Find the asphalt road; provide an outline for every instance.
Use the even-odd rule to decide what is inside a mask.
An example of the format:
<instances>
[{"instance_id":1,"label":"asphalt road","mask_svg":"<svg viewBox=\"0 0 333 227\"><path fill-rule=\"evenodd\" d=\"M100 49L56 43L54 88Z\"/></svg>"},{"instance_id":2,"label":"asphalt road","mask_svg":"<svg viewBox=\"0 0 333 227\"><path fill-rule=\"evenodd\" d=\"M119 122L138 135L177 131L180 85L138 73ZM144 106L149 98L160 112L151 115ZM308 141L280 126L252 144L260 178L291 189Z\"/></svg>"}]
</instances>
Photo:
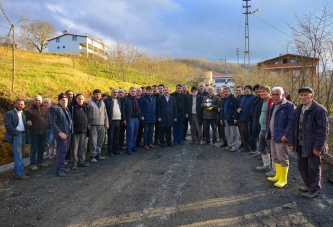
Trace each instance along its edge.
<instances>
[{"instance_id":1,"label":"asphalt road","mask_svg":"<svg viewBox=\"0 0 333 227\"><path fill-rule=\"evenodd\" d=\"M185 145L135 152L133 156L124 154L104 160L85 168L69 172L67 178L59 178L55 176L55 160L46 161L51 165L33 172L29 171L30 180L17 180L13 177L11 172L0 175L0 226L45 226L49 227L60 226L186 226L190 227L205 226L333 226L333 185L325 181L329 176L329 166L324 165L323 187L318 198L312 199L303 199L298 189L302 182L297 170L296 160L292 154L288 185L282 189L273 187L273 183L267 181L265 173L256 171L254 167L261 165L261 161L247 153L231 153L218 147L191 145L187 141Z\"/></svg>"}]
</instances>

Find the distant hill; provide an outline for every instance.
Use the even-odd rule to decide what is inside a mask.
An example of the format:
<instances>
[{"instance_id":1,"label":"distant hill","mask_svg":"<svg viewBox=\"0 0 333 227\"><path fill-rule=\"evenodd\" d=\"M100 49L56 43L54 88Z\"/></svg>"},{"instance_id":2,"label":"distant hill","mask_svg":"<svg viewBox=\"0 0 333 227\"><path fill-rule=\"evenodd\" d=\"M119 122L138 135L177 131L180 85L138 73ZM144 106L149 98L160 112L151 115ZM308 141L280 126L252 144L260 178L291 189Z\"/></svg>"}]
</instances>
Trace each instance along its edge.
<instances>
[{"instance_id":1,"label":"distant hill","mask_svg":"<svg viewBox=\"0 0 333 227\"><path fill-rule=\"evenodd\" d=\"M205 59L199 58L180 58L174 60L190 66L192 67L199 68L206 71L212 71L215 73L224 73L225 69L228 72L234 72L237 70L238 70L242 69L241 65L237 65L237 63L234 63L226 62L226 65L224 61L220 62L216 61L216 62L209 61Z\"/></svg>"}]
</instances>

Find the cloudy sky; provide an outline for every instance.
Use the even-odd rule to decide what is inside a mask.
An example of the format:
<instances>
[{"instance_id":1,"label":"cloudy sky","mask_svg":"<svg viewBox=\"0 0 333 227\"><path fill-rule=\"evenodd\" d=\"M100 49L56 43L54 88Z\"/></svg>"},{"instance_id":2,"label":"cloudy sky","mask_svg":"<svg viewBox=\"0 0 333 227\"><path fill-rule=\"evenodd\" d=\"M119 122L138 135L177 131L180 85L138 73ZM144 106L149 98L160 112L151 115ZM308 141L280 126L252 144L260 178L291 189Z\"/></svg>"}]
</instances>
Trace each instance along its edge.
<instances>
[{"instance_id":1,"label":"cloudy sky","mask_svg":"<svg viewBox=\"0 0 333 227\"><path fill-rule=\"evenodd\" d=\"M83 35L87 34L93 38L101 38L110 46L117 40L132 43L144 52L165 55L171 58L203 58L213 61L226 58L228 62L237 62L236 48L240 49L239 62L243 62L245 19L243 6L245 2L241 0L2 0L6 11L10 19L14 22L19 19L22 7L28 10L29 16L35 20L40 20L50 22L54 24L60 35L62 30L67 29L73 34ZM285 53L284 45L290 38L277 30L290 34L290 30L287 24L296 24L295 14L299 16L313 12L316 7L320 8L330 1L326 0L253 0L249 2L251 12L260 7L262 9L255 15L277 29L271 27L252 15L249 15L250 41L250 55L252 63L275 57L281 53ZM6 33L6 22L4 17L0 14L0 31L2 35Z\"/></svg>"}]
</instances>

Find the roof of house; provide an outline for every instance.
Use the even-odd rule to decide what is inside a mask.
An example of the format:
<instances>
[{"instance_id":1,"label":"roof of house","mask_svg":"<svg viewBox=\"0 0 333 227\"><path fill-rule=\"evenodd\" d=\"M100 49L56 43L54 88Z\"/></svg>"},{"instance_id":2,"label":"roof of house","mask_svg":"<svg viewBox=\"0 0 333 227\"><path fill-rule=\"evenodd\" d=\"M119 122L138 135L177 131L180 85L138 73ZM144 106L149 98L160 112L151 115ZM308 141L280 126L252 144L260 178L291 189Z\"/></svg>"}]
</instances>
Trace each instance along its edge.
<instances>
[{"instance_id":1,"label":"roof of house","mask_svg":"<svg viewBox=\"0 0 333 227\"><path fill-rule=\"evenodd\" d=\"M217 74L213 74L212 77L215 79L219 79L222 78L220 79L227 78L234 78L234 75L230 73L229 74L225 74L215 73Z\"/></svg>"},{"instance_id":2,"label":"roof of house","mask_svg":"<svg viewBox=\"0 0 333 227\"><path fill-rule=\"evenodd\" d=\"M88 35L83 36L83 35L70 34L68 33L69 34L64 34L53 38L46 41L48 41L48 42L53 40L67 35L72 36L76 36L81 37L88 38L106 47L108 47L108 46L101 42L88 36Z\"/></svg>"},{"instance_id":3,"label":"roof of house","mask_svg":"<svg viewBox=\"0 0 333 227\"><path fill-rule=\"evenodd\" d=\"M280 59L288 56L298 58L307 58L313 60L311 59L316 60L320 60L317 58L306 56L299 55L293 54L283 54L285 55L280 55L280 56L265 60L266 61L258 62L257 64L265 63L269 61L271 61L276 59Z\"/></svg>"}]
</instances>

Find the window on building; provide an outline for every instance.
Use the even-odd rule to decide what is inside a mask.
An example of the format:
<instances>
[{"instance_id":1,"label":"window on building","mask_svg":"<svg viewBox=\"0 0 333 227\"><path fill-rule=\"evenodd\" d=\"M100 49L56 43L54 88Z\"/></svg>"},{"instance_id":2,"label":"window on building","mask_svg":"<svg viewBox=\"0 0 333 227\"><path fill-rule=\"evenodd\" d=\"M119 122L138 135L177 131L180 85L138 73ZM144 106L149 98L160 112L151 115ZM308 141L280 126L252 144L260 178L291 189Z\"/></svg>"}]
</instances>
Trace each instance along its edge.
<instances>
[{"instance_id":1,"label":"window on building","mask_svg":"<svg viewBox=\"0 0 333 227\"><path fill-rule=\"evenodd\" d=\"M293 70L293 76L300 76L300 70Z\"/></svg>"},{"instance_id":2,"label":"window on building","mask_svg":"<svg viewBox=\"0 0 333 227\"><path fill-rule=\"evenodd\" d=\"M62 47L65 48L65 46Z\"/></svg>"},{"instance_id":3,"label":"window on building","mask_svg":"<svg viewBox=\"0 0 333 227\"><path fill-rule=\"evenodd\" d=\"M72 41L77 41L77 36L72 36Z\"/></svg>"},{"instance_id":4,"label":"window on building","mask_svg":"<svg viewBox=\"0 0 333 227\"><path fill-rule=\"evenodd\" d=\"M59 47L58 45L57 49L61 48Z\"/></svg>"},{"instance_id":5,"label":"window on building","mask_svg":"<svg viewBox=\"0 0 333 227\"><path fill-rule=\"evenodd\" d=\"M292 64L296 63L296 60L295 59L291 59L290 62Z\"/></svg>"},{"instance_id":6,"label":"window on building","mask_svg":"<svg viewBox=\"0 0 333 227\"><path fill-rule=\"evenodd\" d=\"M59 43L60 42L60 38L56 38L56 43Z\"/></svg>"},{"instance_id":7,"label":"window on building","mask_svg":"<svg viewBox=\"0 0 333 227\"><path fill-rule=\"evenodd\" d=\"M215 83L225 83L227 81L224 79L215 79Z\"/></svg>"},{"instance_id":8,"label":"window on building","mask_svg":"<svg viewBox=\"0 0 333 227\"><path fill-rule=\"evenodd\" d=\"M288 59L283 59L283 64L287 64L288 63Z\"/></svg>"},{"instance_id":9,"label":"window on building","mask_svg":"<svg viewBox=\"0 0 333 227\"><path fill-rule=\"evenodd\" d=\"M277 74L277 72L273 71L271 71L270 74L270 76L276 76Z\"/></svg>"},{"instance_id":10,"label":"window on building","mask_svg":"<svg viewBox=\"0 0 333 227\"><path fill-rule=\"evenodd\" d=\"M277 61L275 61L274 64L279 64L279 62Z\"/></svg>"}]
</instances>

